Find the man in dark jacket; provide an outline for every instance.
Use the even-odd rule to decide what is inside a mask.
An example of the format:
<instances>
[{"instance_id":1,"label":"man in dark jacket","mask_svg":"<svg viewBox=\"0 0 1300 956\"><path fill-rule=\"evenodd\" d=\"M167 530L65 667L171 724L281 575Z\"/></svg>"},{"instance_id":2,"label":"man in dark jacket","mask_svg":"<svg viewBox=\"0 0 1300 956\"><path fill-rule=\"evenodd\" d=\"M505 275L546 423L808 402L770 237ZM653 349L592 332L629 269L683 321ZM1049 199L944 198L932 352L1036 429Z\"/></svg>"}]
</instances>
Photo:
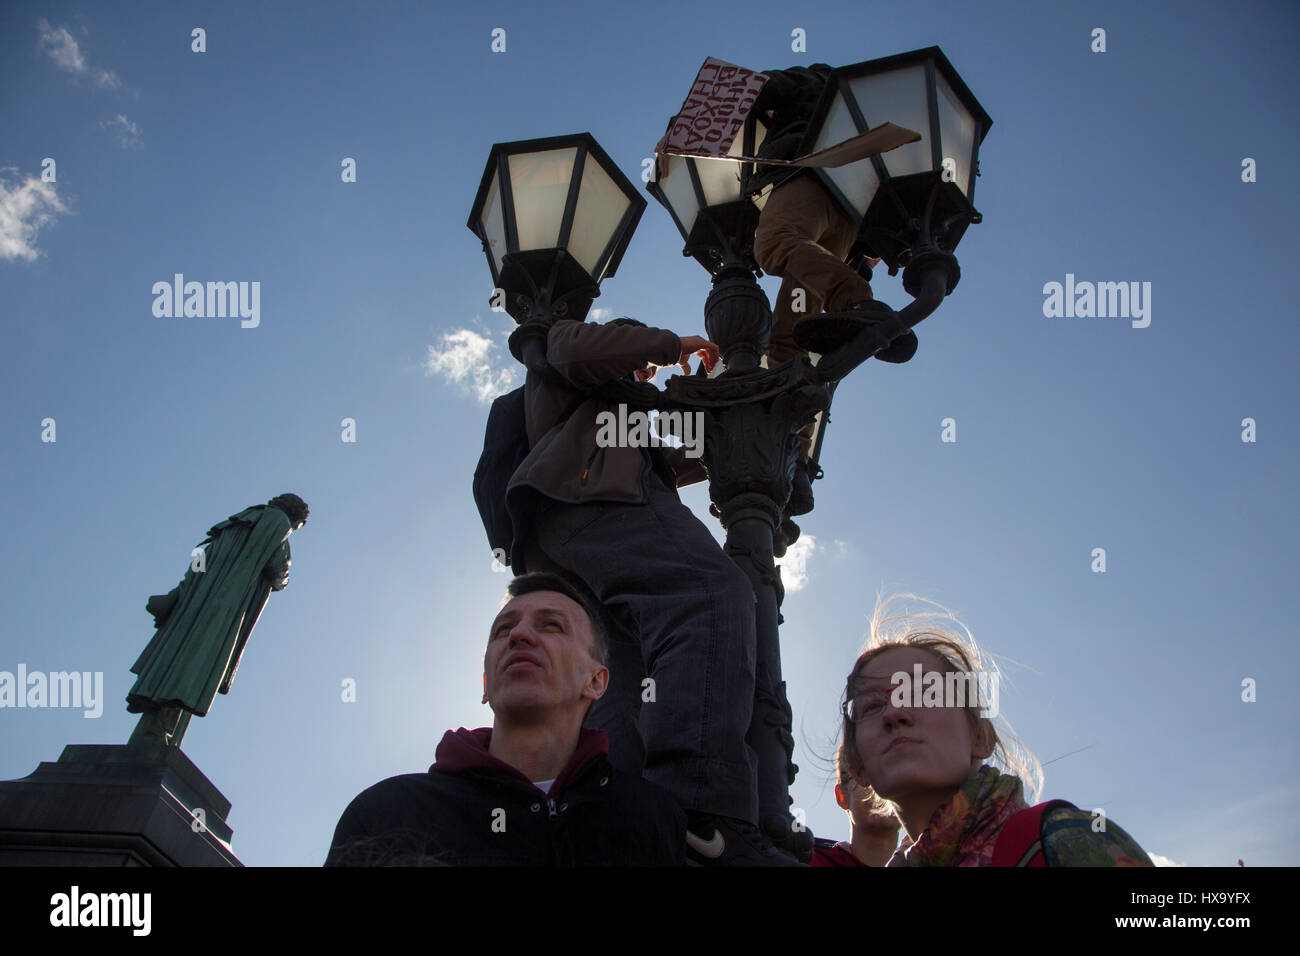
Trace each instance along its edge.
<instances>
[{"instance_id":1,"label":"man in dark jacket","mask_svg":"<svg viewBox=\"0 0 1300 956\"><path fill-rule=\"evenodd\" d=\"M613 680L625 682L602 719L619 742L644 741L644 777L670 791L687 812L692 844L692 863L780 865L789 861L758 832L755 757L745 740L752 713L755 677L755 609L752 584L676 494L679 476L661 447L608 446L598 439L602 414L619 416L618 405L593 394L565 416L583 391L659 366L688 365L691 354L701 353L707 366L717 360L717 346L707 340L620 320L602 325L560 319L548 331L546 359L559 376L554 382L530 371L525 386L526 424L531 450L510 481L506 497L517 529L526 529L525 562L529 568L559 569L581 580L627 634L636 636L647 680L627 688L628 669L618 668Z\"/></svg>"},{"instance_id":2,"label":"man in dark jacket","mask_svg":"<svg viewBox=\"0 0 1300 956\"><path fill-rule=\"evenodd\" d=\"M680 865L684 862L685 818L671 796L661 788L615 769L607 759L605 734L581 728L589 704L603 695L609 681L602 614L558 576L532 573L512 580L508 599L493 622L484 661L484 697L494 711L493 727L446 732L428 773L395 776L371 787L354 799L339 820L325 865Z\"/></svg>"}]
</instances>

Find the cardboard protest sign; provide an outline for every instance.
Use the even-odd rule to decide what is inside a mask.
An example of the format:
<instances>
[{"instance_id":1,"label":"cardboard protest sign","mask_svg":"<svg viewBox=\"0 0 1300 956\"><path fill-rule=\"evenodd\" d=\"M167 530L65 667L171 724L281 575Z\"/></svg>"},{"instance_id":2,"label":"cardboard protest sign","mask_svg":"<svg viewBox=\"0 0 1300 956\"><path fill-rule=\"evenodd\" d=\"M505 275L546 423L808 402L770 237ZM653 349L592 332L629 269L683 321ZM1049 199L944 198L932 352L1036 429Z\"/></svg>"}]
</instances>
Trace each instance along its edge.
<instances>
[{"instance_id":1,"label":"cardboard protest sign","mask_svg":"<svg viewBox=\"0 0 1300 956\"><path fill-rule=\"evenodd\" d=\"M661 159L658 165L660 178L666 174L665 157L669 155L697 156L747 162L758 161L774 165L829 168L843 166L921 139L920 133L887 122L825 149L790 160L727 155L768 78L768 74L752 71L709 56L701 68L681 109L671 122L668 131L655 149Z\"/></svg>"},{"instance_id":2,"label":"cardboard protest sign","mask_svg":"<svg viewBox=\"0 0 1300 956\"><path fill-rule=\"evenodd\" d=\"M920 140L922 136L915 131L887 122L833 146L792 160L784 160L764 158L762 162L775 165L834 168L894 149L902 145ZM737 160L751 160L755 157L731 157Z\"/></svg>"},{"instance_id":3,"label":"cardboard protest sign","mask_svg":"<svg viewBox=\"0 0 1300 956\"><path fill-rule=\"evenodd\" d=\"M674 119L664 141L664 152L682 155L720 157L727 153L767 79L767 74L759 73L709 57L701 68L681 109Z\"/></svg>"}]
</instances>

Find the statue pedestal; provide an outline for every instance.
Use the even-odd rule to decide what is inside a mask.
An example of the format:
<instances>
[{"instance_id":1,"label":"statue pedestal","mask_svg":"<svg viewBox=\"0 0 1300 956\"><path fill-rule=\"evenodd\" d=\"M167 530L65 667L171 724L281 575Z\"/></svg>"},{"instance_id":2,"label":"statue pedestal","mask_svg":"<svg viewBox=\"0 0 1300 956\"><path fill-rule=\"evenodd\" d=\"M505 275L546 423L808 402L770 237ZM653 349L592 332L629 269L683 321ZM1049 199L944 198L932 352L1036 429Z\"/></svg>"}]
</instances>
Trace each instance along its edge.
<instances>
[{"instance_id":1,"label":"statue pedestal","mask_svg":"<svg viewBox=\"0 0 1300 956\"><path fill-rule=\"evenodd\" d=\"M0 866L242 866L230 847L232 831L225 821L230 803L178 748L156 745L68 745L57 762L43 762L29 777L0 783Z\"/></svg>"}]
</instances>

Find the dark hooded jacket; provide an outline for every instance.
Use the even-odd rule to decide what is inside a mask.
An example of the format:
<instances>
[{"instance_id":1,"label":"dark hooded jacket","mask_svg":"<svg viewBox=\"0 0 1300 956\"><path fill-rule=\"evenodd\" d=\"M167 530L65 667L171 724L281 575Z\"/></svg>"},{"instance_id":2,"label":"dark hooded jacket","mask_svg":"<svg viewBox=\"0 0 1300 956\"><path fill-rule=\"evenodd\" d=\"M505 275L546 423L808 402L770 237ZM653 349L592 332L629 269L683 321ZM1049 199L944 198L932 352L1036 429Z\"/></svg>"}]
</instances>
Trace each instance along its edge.
<instances>
[{"instance_id":1,"label":"dark hooded jacket","mask_svg":"<svg viewBox=\"0 0 1300 956\"><path fill-rule=\"evenodd\" d=\"M565 418L564 413L589 388L622 379L651 362L662 366L677 362L682 347L678 336L670 331L629 325L593 324L570 320L555 321L548 333L546 360L563 378L566 384L554 383L530 372L525 385L526 422L531 451L510 481L510 490L527 486L552 499L572 503L591 501L644 502L646 495L644 480L653 463L644 449L621 447L600 448L597 444L597 415L607 411L617 413L617 405L592 394Z\"/></svg>"},{"instance_id":2,"label":"dark hooded jacket","mask_svg":"<svg viewBox=\"0 0 1300 956\"><path fill-rule=\"evenodd\" d=\"M788 160L798 157L810 121L823 94L831 68L828 64L819 63L806 67L793 67L789 69L765 71L769 77L752 107L762 116L768 133L758 151L758 157ZM761 191L769 183L778 185L807 171L796 167L760 165L747 184L747 190L752 193Z\"/></svg>"},{"instance_id":3,"label":"dark hooded jacket","mask_svg":"<svg viewBox=\"0 0 1300 956\"><path fill-rule=\"evenodd\" d=\"M618 416L618 404L595 395L582 396L587 389L624 378L649 363L661 366L673 365L681 355L681 340L674 332L636 325L594 324L571 320L556 321L548 332L546 359L565 381L556 383L529 372L525 386L525 412L530 451L509 481L505 499L514 522L516 538L512 556L529 530L532 516L542 498L573 504L596 502L643 503L647 497L646 480L653 469L670 489L707 478L701 459L686 457L681 449L662 448L602 447L598 444L598 416L605 412Z\"/></svg>"},{"instance_id":4,"label":"dark hooded jacket","mask_svg":"<svg viewBox=\"0 0 1300 956\"><path fill-rule=\"evenodd\" d=\"M492 729L448 731L436 751L436 760L427 773L394 776L365 790L351 802L338 822L325 866L403 866L426 865L497 866L684 866L686 816L668 792L655 785L612 768L607 756L607 734L583 728L573 756L545 794L515 768L488 753Z\"/></svg>"}]
</instances>

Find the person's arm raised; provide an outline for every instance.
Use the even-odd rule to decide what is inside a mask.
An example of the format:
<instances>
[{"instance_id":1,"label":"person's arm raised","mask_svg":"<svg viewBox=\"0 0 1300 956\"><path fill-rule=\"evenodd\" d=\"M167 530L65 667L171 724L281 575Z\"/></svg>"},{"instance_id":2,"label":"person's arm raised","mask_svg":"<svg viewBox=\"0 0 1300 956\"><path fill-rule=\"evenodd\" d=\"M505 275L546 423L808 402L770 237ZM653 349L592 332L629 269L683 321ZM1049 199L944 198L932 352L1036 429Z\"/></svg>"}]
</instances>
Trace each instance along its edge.
<instances>
[{"instance_id":1,"label":"person's arm raised","mask_svg":"<svg viewBox=\"0 0 1300 956\"><path fill-rule=\"evenodd\" d=\"M649 364L660 365L678 364L683 353L683 341L671 331L628 325L596 325L567 320L555 322L548 335L547 362L577 388L589 388L626 377Z\"/></svg>"}]
</instances>

